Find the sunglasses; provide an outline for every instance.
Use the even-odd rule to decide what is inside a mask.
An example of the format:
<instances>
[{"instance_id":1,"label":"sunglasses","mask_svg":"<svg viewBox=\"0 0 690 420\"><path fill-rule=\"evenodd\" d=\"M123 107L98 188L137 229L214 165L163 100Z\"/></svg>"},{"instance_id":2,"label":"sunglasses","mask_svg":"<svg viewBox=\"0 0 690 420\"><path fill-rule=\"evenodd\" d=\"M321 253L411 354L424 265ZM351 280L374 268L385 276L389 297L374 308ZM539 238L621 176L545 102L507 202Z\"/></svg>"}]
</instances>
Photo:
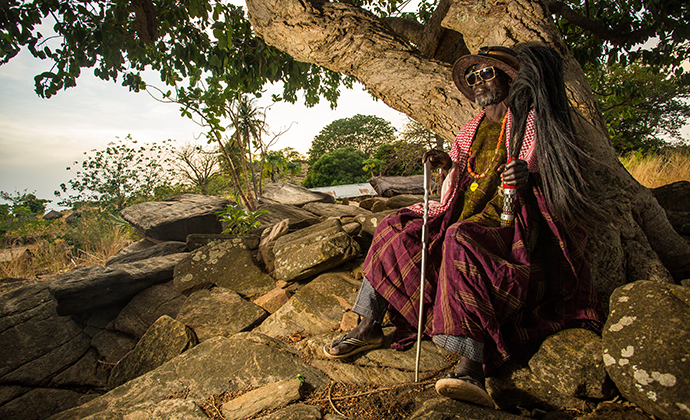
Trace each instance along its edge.
<instances>
[{"instance_id":1,"label":"sunglasses","mask_svg":"<svg viewBox=\"0 0 690 420\"><path fill-rule=\"evenodd\" d=\"M493 66L489 66L491 67L486 67L479 70L473 71L465 75L466 82L469 86L473 86L478 83L479 80L486 81L492 80L496 77L496 73Z\"/></svg>"}]
</instances>

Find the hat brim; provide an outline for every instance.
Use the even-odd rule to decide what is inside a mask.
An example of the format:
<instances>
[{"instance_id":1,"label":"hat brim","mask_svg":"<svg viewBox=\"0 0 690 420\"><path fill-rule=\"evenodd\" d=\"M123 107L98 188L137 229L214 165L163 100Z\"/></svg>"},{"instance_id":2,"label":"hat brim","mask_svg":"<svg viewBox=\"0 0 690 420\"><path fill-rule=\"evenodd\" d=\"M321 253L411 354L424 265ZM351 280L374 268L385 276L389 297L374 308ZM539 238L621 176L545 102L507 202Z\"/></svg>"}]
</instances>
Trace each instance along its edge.
<instances>
[{"instance_id":1,"label":"hat brim","mask_svg":"<svg viewBox=\"0 0 690 420\"><path fill-rule=\"evenodd\" d=\"M464 77L466 72L469 67L478 64L485 64L503 70L513 81L517 77L518 71L507 63L492 57L485 55L479 55L473 54L460 57L455 63L453 67L452 77L456 86L463 94L466 97L473 102L475 101L475 97L473 89L468 85ZM517 67L517 59L513 58L515 61Z\"/></svg>"}]
</instances>

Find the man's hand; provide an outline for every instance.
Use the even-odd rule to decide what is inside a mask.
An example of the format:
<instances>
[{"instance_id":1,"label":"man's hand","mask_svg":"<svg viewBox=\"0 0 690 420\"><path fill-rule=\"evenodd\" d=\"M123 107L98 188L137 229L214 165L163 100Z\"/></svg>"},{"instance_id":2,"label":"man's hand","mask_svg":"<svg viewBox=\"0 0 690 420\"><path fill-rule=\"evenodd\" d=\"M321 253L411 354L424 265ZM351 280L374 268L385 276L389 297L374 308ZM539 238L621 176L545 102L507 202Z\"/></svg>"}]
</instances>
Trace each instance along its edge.
<instances>
[{"instance_id":1,"label":"man's hand","mask_svg":"<svg viewBox=\"0 0 690 420\"><path fill-rule=\"evenodd\" d=\"M526 160L514 159L498 170L501 172L501 179L503 183L521 189L527 185L528 181L529 173Z\"/></svg>"},{"instance_id":2,"label":"man's hand","mask_svg":"<svg viewBox=\"0 0 690 420\"><path fill-rule=\"evenodd\" d=\"M433 169L442 168L445 172L449 171L452 167L452 161L449 155L445 152L435 149L431 149L424 154L422 159L422 163L425 163L428 159L431 163Z\"/></svg>"}]
</instances>

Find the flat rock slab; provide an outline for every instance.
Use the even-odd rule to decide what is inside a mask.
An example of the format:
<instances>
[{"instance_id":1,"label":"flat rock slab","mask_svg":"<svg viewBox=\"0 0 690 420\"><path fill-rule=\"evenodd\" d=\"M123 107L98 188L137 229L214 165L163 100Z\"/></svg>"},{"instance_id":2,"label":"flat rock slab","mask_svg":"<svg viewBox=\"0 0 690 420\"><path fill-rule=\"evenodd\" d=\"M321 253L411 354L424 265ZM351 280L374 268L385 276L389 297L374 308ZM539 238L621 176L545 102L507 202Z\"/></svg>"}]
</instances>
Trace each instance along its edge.
<instances>
[{"instance_id":1,"label":"flat rock slab","mask_svg":"<svg viewBox=\"0 0 690 420\"><path fill-rule=\"evenodd\" d=\"M93 418L118 418L141 409L141 405L154 403L165 400L173 401L177 404L193 402L199 404L212 395L216 395L226 391L242 389L248 387L259 387L276 381L294 379L299 373L305 380L306 384L318 390L324 389L329 383L328 378L321 372L305 363L296 355L290 352L286 344L278 340L254 333L240 333L231 338L217 337L203 342L154 370L127 383L85 404L51 417L52 420L67 420L99 415ZM186 395L186 399L182 397L175 398L176 395ZM185 418L171 416L163 418Z\"/></svg>"},{"instance_id":2,"label":"flat rock slab","mask_svg":"<svg viewBox=\"0 0 690 420\"><path fill-rule=\"evenodd\" d=\"M119 331L129 334L135 337L141 337L152 324L163 315L167 315L174 319L187 298L176 290L169 281L168 283L153 286L137 294L119 313L114 321L114 328Z\"/></svg>"},{"instance_id":3,"label":"flat rock slab","mask_svg":"<svg viewBox=\"0 0 690 420\"><path fill-rule=\"evenodd\" d=\"M425 401L419 409L412 414L409 420L435 420L439 419L450 420L482 419L483 420L524 420L525 417L519 416L504 412L454 400L447 398L440 397Z\"/></svg>"},{"instance_id":4,"label":"flat rock slab","mask_svg":"<svg viewBox=\"0 0 690 420\"><path fill-rule=\"evenodd\" d=\"M174 285L179 292L187 294L196 290L218 286L232 290L244 296L264 293L274 288L275 280L262 271L253 260L252 252L245 247L244 242L238 242L232 241L212 242L208 245L198 249L189 254L187 258L182 261L175 267L174 278Z\"/></svg>"},{"instance_id":5,"label":"flat rock slab","mask_svg":"<svg viewBox=\"0 0 690 420\"><path fill-rule=\"evenodd\" d=\"M273 337L288 336L298 333L304 335L319 335L330 331L339 326L343 313L353 307L361 281L356 280L344 272L329 272L321 275L298 290L287 303L270 316L255 330Z\"/></svg>"},{"instance_id":6,"label":"flat rock slab","mask_svg":"<svg viewBox=\"0 0 690 420\"><path fill-rule=\"evenodd\" d=\"M305 404L295 404L265 416L260 417L256 420L317 420L326 419L328 420L347 419L343 417L331 415L335 417L322 417L320 408L317 406Z\"/></svg>"},{"instance_id":7,"label":"flat rock slab","mask_svg":"<svg viewBox=\"0 0 690 420\"><path fill-rule=\"evenodd\" d=\"M308 203L316 202L333 203L335 198L328 194L310 190L300 185L282 182L267 184L263 189L263 193L261 199L276 203L294 205L300 207Z\"/></svg>"},{"instance_id":8,"label":"flat rock slab","mask_svg":"<svg viewBox=\"0 0 690 420\"><path fill-rule=\"evenodd\" d=\"M259 235L245 234L246 235L228 234L191 234L187 236L187 248L192 251L207 245L215 241L228 241L237 244L241 243L246 248L252 250L259 248L260 237Z\"/></svg>"},{"instance_id":9,"label":"flat rock slab","mask_svg":"<svg viewBox=\"0 0 690 420\"><path fill-rule=\"evenodd\" d=\"M56 310L59 315L68 315L91 311L128 301L139 292L155 284L163 283L172 279L175 265L184 259L189 254L179 253L126 264L117 264L106 267L100 266L87 267L63 274L50 284L50 292L58 303Z\"/></svg>"},{"instance_id":10,"label":"flat rock slab","mask_svg":"<svg viewBox=\"0 0 690 420\"><path fill-rule=\"evenodd\" d=\"M260 215L255 219L261 223L261 228L267 228L281 222L281 221L288 218L288 225L290 230L301 229L319 223L323 220L320 217L308 211L302 209L294 205L273 203L271 204L261 204L257 210L269 212Z\"/></svg>"},{"instance_id":11,"label":"flat rock slab","mask_svg":"<svg viewBox=\"0 0 690 420\"><path fill-rule=\"evenodd\" d=\"M223 416L227 420L240 420L263 411L287 405L297 401L301 398L301 389L303 385L302 381L296 377L290 380L276 382L251 391L244 394L223 404L222 409Z\"/></svg>"},{"instance_id":12,"label":"flat rock slab","mask_svg":"<svg viewBox=\"0 0 690 420\"><path fill-rule=\"evenodd\" d=\"M221 233L222 227L216 212L222 210L231 204L230 200L212 196L196 195L188 194L175 197L159 202L148 202L134 205L122 210L120 215L144 236L159 241L178 241L185 242L187 235L194 233Z\"/></svg>"},{"instance_id":13,"label":"flat rock slab","mask_svg":"<svg viewBox=\"0 0 690 420\"><path fill-rule=\"evenodd\" d=\"M268 316L268 312L259 306L245 300L232 290L217 287L210 290L200 290L190 295L178 314L177 319L193 329L200 341L204 341L217 336L223 336L228 337L236 333L248 330L257 325Z\"/></svg>"},{"instance_id":14,"label":"flat rock slab","mask_svg":"<svg viewBox=\"0 0 690 420\"><path fill-rule=\"evenodd\" d=\"M164 314L150 327L136 345L134 349L125 355L112 370L108 382L109 388L114 388L148 372L179 355L195 345L197 340L193 332L182 323L171 318Z\"/></svg>"},{"instance_id":15,"label":"flat rock slab","mask_svg":"<svg viewBox=\"0 0 690 420\"><path fill-rule=\"evenodd\" d=\"M171 241L167 241L146 248L138 251L121 253L119 255L109 258L105 265L107 266L117 264L121 264L134 262L144 260L155 257L187 252L187 244L183 242Z\"/></svg>"},{"instance_id":16,"label":"flat rock slab","mask_svg":"<svg viewBox=\"0 0 690 420\"><path fill-rule=\"evenodd\" d=\"M661 284L648 281L639 281L617 288L610 298L610 313L602 334L604 348L603 360L609 375L623 396L649 413L662 419L690 419L690 333L690 288L676 285Z\"/></svg>"},{"instance_id":17,"label":"flat rock slab","mask_svg":"<svg viewBox=\"0 0 690 420\"><path fill-rule=\"evenodd\" d=\"M348 234L343 231L341 223L338 219L332 219L324 222L278 238L273 249L275 258L274 262L276 279L288 281L299 280L313 276L338 266L357 257L361 252L361 248Z\"/></svg>"},{"instance_id":18,"label":"flat rock slab","mask_svg":"<svg viewBox=\"0 0 690 420\"><path fill-rule=\"evenodd\" d=\"M369 210L364 209L357 206L337 204L319 203L310 203L303 205L303 209L322 217L326 218L331 217L336 217L338 218L343 217L372 214Z\"/></svg>"},{"instance_id":19,"label":"flat rock slab","mask_svg":"<svg viewBox=\"0 0 690 420\"><path fill-rule=\"evenodd\" d=\"M0 418L10 420L28 420L43 419L53 414L69 409L87 401L92 398L81 393L69 390L44 388L36 388L16 399L0 407Z\"/></svg>"},{"instance_id":20,"label":"flat rock slab","mask_svg":"<svg viewBox=\"0 0 690 420\"><path fill-rule=\"evenodd\" d=\"M136 346L137 340L136 338L120 332L107 330L103 330L93 337L91 344L98 352L104 361L112 364L116 363L120 360Z\"/></svg>"}]
</instances>

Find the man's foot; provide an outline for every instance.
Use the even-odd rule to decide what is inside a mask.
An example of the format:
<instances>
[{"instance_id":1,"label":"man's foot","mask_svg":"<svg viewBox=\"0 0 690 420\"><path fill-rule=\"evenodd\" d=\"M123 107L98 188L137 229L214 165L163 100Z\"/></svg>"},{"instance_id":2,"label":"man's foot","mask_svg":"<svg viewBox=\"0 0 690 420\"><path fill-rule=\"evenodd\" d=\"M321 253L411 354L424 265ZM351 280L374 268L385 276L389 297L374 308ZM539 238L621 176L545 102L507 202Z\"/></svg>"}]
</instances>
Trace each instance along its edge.
<instances>
[{"instance_id":1,"label":"man's foot","mask_svg":"<svg viewBox=\"0 0 690 420\"><path fill-rule=\"evenodd\" d=\"M485 381L482 364L461 356L460 360L456 366L455 372L436 382L435 388L438 394L452 399L469 402L475 404L488 407L495 408L495 404L485 389Z\"/></svg>"},{"instance_id":2,"label":"man's foot","mask_svg":"<svg viewBox=\"0 0 690 420\"><path fill-rule=\"evenodd\" d=\"M324 346L324 352L326 357L334 359L348 357L367 350L380 347L383 341L384 336L381 326L370 319L365 317L361 321L358 326L343 337L335 339L331 343Z\"/></svg>"}]
</instances>

